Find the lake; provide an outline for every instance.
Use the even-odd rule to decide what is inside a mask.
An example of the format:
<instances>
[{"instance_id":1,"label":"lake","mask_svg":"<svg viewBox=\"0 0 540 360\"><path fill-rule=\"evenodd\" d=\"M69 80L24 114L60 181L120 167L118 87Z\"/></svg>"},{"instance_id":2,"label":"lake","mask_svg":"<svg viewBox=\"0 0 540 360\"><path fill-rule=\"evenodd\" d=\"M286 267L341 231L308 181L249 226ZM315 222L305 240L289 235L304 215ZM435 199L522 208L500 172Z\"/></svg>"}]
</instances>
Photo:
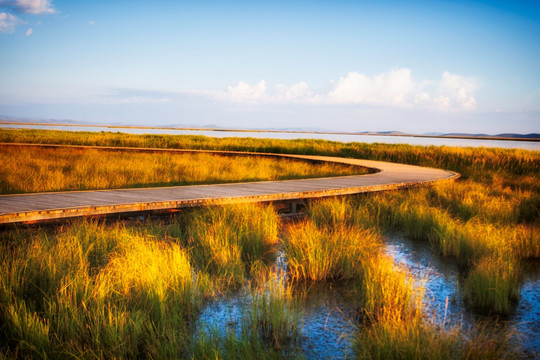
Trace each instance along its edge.
<instances>
[{"instance_id":1,"label":"lake","mask_svg":"<svg viewBox=\"0 0 540 360\"><path fill-rule=\"evenodd\" d=\"M268 132L229 131L217 130L184 130L160 128L149 129L131 128L115 128L104 126L75 126L0 124L0 128L25 128L51 130L106 132L121 132L133 134L157 134L180 135L201 135L211 137L243 137L262 138L285 139L319 139L343 142L379 143L396 144L404 144L428 146L432 145L437 146L482 147L514 148L538 151L540 151L540 142L530 141L497 140L475 139L435 138L400 136L368 135L343 134L327 133L302 133Z\"/></svg>"}]
</instances>

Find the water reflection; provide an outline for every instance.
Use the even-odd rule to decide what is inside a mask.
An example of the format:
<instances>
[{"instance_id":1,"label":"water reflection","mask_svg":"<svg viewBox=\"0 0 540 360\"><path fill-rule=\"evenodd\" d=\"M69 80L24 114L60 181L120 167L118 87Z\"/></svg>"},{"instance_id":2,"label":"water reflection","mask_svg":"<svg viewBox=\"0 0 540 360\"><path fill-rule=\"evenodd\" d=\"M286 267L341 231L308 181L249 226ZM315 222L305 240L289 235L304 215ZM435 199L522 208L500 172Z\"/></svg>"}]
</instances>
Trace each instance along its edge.
<instances>
[{"instance_id":1,"label":"water reflection","mask_svg":"<svg viewBox=\"0 0 540 360\"><path fill-rule=\"evenodd\" d=\"M302 304L304 320L301 341L303 353L307 359L345 359L353 357L352 343L357 331L355 320L355 295L344 286L334 287L328 284L315 284L304 290Z\"/></svg>"},{"instance_id":2,"label":"water reflection","mask_svg":"<svg viewBox=\"0 0 540 360\"><path fill-rule=\"evenodd\" d=\"M387 237L387 253L393 256L396 263L405 266L418 282L422 281L427 290L425 303L432 320L440 323L446 314L446 323L459 325L465 328L473 328L477 326L491 326L495 327L506 326L509 331L514 332L520 337L521 346L525 356L532 358L540 357L540 262L528 263L524 270L525 277L520 294L520 299L513 313L506 319L502 320L486 316L476 315L463 304L459 292L459 285L460 275L457 262L450 258L445 258L433 253L429 244L425 242L408 240L398 234ZM449 299L447 308L446 303L447 297Z\"/></svg>"},{"instance_id":3,"label":"water reflection","mask_svg":"<svg viewBox=\"0 0 540 360\"><path fill-rule=\"evenodd\" d=\"M448 326L457 325L465 329L480 326L499 326L501 322L489 317L476 315L464 306L459 291L460 273L456 260L449 258L445 258L434 253L428 243L419 241L411 241L399 235L391 235L386 238L386 252L393 257L396 264L405 267L418 284L423 284L426 289L425 303L429 320ZM301 303L302 315L301 339L299 344L306 359L344 359L353 357L352 345L357 329L355 317L358 304L357 295L346 285L323 284L295 286L294 293ZM522 345L525 356L531 358L538 358L540 354L540 263L530 263L526 270L520 300L513 314L501 323L510 330L522 334ZM200 316L200 323L205 327L219 330L223 337L229 329L241 332L241 319L250 308L251 300L244 290L237 293L211 302L203 310ZM286 259L279 255L277 268L282 270L286 268Z\"/></svg>"}]
</instances>

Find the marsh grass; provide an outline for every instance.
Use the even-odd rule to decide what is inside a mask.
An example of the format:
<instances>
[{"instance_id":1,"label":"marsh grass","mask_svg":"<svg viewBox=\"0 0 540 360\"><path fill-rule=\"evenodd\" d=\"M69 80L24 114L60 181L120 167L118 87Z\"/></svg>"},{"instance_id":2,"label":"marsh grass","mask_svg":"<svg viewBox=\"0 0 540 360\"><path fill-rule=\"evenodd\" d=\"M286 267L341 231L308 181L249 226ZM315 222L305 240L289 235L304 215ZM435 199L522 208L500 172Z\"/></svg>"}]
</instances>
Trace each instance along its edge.
<instances>
[{"instance_id":1,"label":"marsh grass","mask_svg":"<svg viewBox=\"0 0 540 360\"><path fill-rule=\"evenodd\" d=\"M421 316L415 315L406 319L391 318L371 324L367 327L362 328L355 341L354 347L357 358L362 359L434 359L514 359L520 356L511 342L511 334L499 329L480 328L469 330L465 330L457 326L449 327L444 327L425 321Z\"/></svg>"},{"instance_id":2,"label":"marsh grass","mask_svg":"<svg viewBox=\"0 0 540 360\"><path fill-rule=\"evenodd\" d=\"M182 238L193 262L201 269L211 274L215 274L224 288L240 285L249 273L252 265L259 261L272 262L275 256L275 246L278 240L279 217L272 206L246 203L220 207L213 207L188 213L175 224L171 225L168 232Z\"/></svg>"},{"instance_id":3,"label":"marsh grass","mask_svg":"<svg viewBox=\"0 0 540 360\"><path fill-rule=\"evenodd\" d=\"M494 257L492 256L479 259L467 277L464 286L465 296L465 300L470 302L475 307L481 311L486 312L494 312L508 315L519 298L519 286L520 282L519 275L519 262L511 258Z\"/></svg>"},{"instance_id":4,"label":"marsh grass","mask_svg":"<svg viewBox=\"0 0 540 360\"><path fill-rule=\"evenodd\" d=\"M101 358L132 357L142 353L155 358L178 357L186 347L188 325L196 307L192 282L192 270L186 252L174 243L157 239L140 229L132 229L119 224L109 227L93 222L79 222L54 232L41 232L14 236L2 243L1 274L1 331L9 343L3 345L13 346L22 356L37 357L86 356Z\"/></svg>"},{"instance_id":5,"label":"marsh grass","mask_svg":"<svg viewBox=\"0 0 540 360\"><path fill-rule=\"evenodd\" d=\"M332 280L344 280L356 278L362 270L362 263L371 253L379 251L382 241L371 231L363 228L343 226L335 227L317 227L314 222L308 220L288 228L285 236L284 251L288 260L288 268L289 276L296 281L301 280L323 281Z\"/></svg>"},{"instance_id":6,"label":"marsh grass","mask_svg":"<svg viewBox=\"0 0 540 360\"><path fill-rule=\"evenodd\" d=\"M262 274L273 254L272 246L276 242L278 218L272 207L249 204L194 211L170 223L159 221L105 223L93 221L76 221L51 229L15 229L1 233L0 250L0 344L1 351L19 357L43 357L124 358L145 357L161 359L188 357L195 316L206 298L217 295L226 288L224 284L236 286L248 276L253 265ZM289 341L279 337L287 329L294 330L296 317L290 317L289 309L279 317L280 305L290 302L290 294L269 285L262 290L252 290L258 314L250 319L254 333L249 336L262 342L274 342L274 347ZM224 234L226 243L219 242L220 246L239 249L231 263L218 263L215 258L220 251L204 240ZM227 271L231 268L239 271L239 277L231 276Z\"/></svg>"},{"instance_id":7,"label":"marsh grass","mask_svg":"<svg viewBox=\"0 0 540 360\"><path fill-rule=\"evenodd\" d=\"M410 238L429 241L441 255L456 257L464 270L467 299L471 306L486 312L505 314L510 313L519 296L520 276L520 260L539 257L540 237L537 224L519 223L515 205L522 200L518 197L526 192L521 191L516 194L508 188L497 192L498 196L488 194L496 189L485 190L478 185L464 184L441 185L428 189L416 189L411 191L386 193L364 198L362 203L377 216L379 224L384 228L402 232ZM503 214L499 218L495 214Z\"/></svg>"},{"instance_id":8,"label":"marsh grass","mask_svg":"<svg viewBox=\"0 0 540 360\"><path fill-rule=\"evenodd\" d=\"M249 333L249 337L262 339L266 343L276 349L280 349L289 348L294 345L299 341L301 326L301 312L298 301L294 298L291 289L287 287L283 277L276 277L272 273L263 283L250 290L251 304L251 311L249 312L248 321L244 327L243 331Z\"/></svg>"},{"instance_id":9,"label":"marsh grass","mask_svg":"<svg viewBox=\"0 0 540 360\"><path fill-rule=\"evenodd\" d=\"M424 308L424 287L410 275L406 269L398 267L391 258L382 252L381 232L390 227L410 230L409 236L420 238L430 233L444 215L438 214L434 218L431 211L411 211L411 204L405 201L409 195L399 192L345 200L337 198L312 202L306 210L308 220L289 226L284 247L290 265L294 265L290 275L293 279L306 279L317 280L321 278L332 280L354 279L352 283L359 295L358 303L359 329L354 345L356 357L363 359L437 359L511 358L515 353L508 332L481 328L466 330L457 326L447 327L439 325L438 321L427 320ZM493 275L497 281L506 281L506 288L516 294L516 283L507 278L508 269L496 265L498 269ZM398 206L388 201L398 196L397 204L405 202L405 206L394 213L385 207ZM305 276L310 268L325 269L324 276ZM502 302L509 297L503 285L497 294ZM483 295L489 292L480 287L474 290ZM424 232L418 232L417 226L426 226ZM366 231L372 236L356 237ZM494 305L489 303L485 306L493 311ZM343 277L344 269L351 277ZM312 247L317 249L312 256ZM518 274L514 268L513 275ZM324 255L317 254L324 251Z\"/></svg>"},{"instance_id":10,"label":"marsh grass","mask_svg":"<svg viewBox=\"0 0 540 360\"><path fill-rule=\"evenodd\" d=\"M404 269L400 269L394 264L393 259L384 254L379 253L364 257L363 266L363 270L359 279L359 287L362 309L361 316L369 322L381 322L402 320L406 321L415 316L422 311L422 301L424 294L424 289L422 285L414 285L412 276L407 273Z\"/></svg>"},{"instance_id":11,"label":"marsh grass","mask_svg":"<svg viewBox=\"0 0 540 360\"><path fill-rule=\"evenodd\" d=\"M360 167L331 163L313 163L297 160L250 156L228 156L200 153L152 153L90 149L56 148L40 148L29 146L17 146L1 145L0 150L2 168L0 172L0 194L69 190L84 190L186 185L292 179L364 174L366 170Z\"/></svg>"}]
</instances>

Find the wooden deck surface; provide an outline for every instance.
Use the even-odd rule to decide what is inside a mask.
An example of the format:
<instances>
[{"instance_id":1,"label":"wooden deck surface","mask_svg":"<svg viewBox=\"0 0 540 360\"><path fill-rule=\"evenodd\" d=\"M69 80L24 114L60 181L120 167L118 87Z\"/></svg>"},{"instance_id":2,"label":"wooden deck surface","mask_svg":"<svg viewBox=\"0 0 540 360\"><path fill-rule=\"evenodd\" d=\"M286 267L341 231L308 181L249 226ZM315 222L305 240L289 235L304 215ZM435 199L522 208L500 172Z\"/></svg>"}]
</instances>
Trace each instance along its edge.
<instances>
[{"instance_id":1,"label":"wooden deck surface","mask_svg":"<svg viewBox=\"0 0 540 360\"><path fill-rule=\"evenodd\" d=\"M58 192L12 195L0 195L0 224L43 221L73 217L144 211L178 209L188 207L245 202L257 202L295 200L396 189L423 185L458 178L459 174L445 170L385 162L345 158L301 155L260 154L266 156L278 156L315 161L325 161L356 165L378 170L378 172L365 175L297 180L271 181L244 183L130 189ZM260 155L256 153L225 152L217 151L214 153L237 155L247 154L252 155ZM146 149L143 151L176 151L174 150ZM189 152L193 150L175 150L179 152Z\"/></svg>"}]
</instances>

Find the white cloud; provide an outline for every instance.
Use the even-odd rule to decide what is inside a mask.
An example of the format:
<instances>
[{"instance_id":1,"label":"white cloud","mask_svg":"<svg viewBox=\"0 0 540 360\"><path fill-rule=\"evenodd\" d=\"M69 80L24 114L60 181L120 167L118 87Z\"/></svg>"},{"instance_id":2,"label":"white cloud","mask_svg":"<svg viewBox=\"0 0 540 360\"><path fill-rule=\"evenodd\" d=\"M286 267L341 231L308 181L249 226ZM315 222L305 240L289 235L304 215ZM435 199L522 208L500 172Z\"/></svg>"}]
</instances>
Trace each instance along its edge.
<instances>
[{"instance_id":1,"label":"white cloud","mask_svg":"<svg viewBox=\"0 0 540 360\"><path fill-rule=\"evenodd\" d=\"M229 86L226 91L203 92L199 93L213 96L221 100L242 103L276 103L343 104L358 104L397 107L429 109L440 111L465 111L476 110L476 100L473 95L478 86L477 80L446 72L443 73L439 81L426 80L418 81L413 79L411 70L403 68L391 70L374 76L369 76L356 72L350 72L345 76L336 81L331 80L332 88L325 93L315 93L306 82L301 82L291 85L278 84L273 91L268 91L266 83L264 79L253 85L241 81L235 86Z\"/></svg>"},{"instance_id":2,"label":"white cloud","mask_svg":"<svg viewBox=\"0 0 540 360\"><path fill-rule=\"evenodd\" d=\"M229 86L225 92L221 91L213 93L219 98L236 102L245 102L264 101L268 100L266 92L266 82L262 80L253 86L240 80L236 86Z\"/></svg>"},{"instance_id":3,"label":"white cloud","mask_svg":"<svg viewBox=\"0 0 540 360\"><path fill-rule=\"evenodd\" d=\"M474 110L476 107L476 100L472 94L478 87L478 81L474 78L468 78L455 74L451 74L445 71L442 75L439 85L439 89L440 96L448 98L448 100L443 103L443 110L450 108L465 110Z\"/></svg>"},{"instance_id":4,"label":"white cloud","mask_svg":"<svg viewBox=\"0 0 540 360\"><path fill-rule=\"evenodd\" d=\"M94 24L95 26L95 22L93 21L88 21L88 24L93 26Z\"/></svg>"},{"instance_id":5,"label":"white cloud","mask_svg":"<svg viewBox=\"0 0 540 360\"><path fill-rule=\"evenodd\" d=\"M371 77L355 72L350 72L346 77L342 77L335 86L328 94L328 100L332 103L351 103L400 105L406 105L410 103L410 99L419 85L414 82L411 77L411 70L407 69L397 69Z\"/></svg>"},{"instance_id":6,"label":"white cloud","mask_svg":"<svg viewBox=\"0 0 540 360\"><path fill-rule=\"evenodd\" d=\"M52 0L0 0L0 6L7 8L18 13L33 14L54 13L56 12L52 5ZM0 33L13 33L17 25L26 23L22 20L21 20L16 16L2 11L0 14ZM31 28L26 31L26 36L32 35L32 30Z\"/></svg>"},{"instance_id":7,"label":"white cloud","mask_svg":"<svg viewBox=\"0 0 540 360\"><path fill-rule=\"evenodd\" d=\"M0 5L6 6L16 10L23 13L34 14L54 13L56 12L52 4L52 0L0 0Z\"/></svg>"},{"instance_id":8,"label":"white cloud","mask_svg":"<svg viewBox=\"0 0 540 360\"><path fill-rule=\"evenodd\" d=\"M15 27L19 24L23 22L15 16L11 14L5 12L1 12L3 13L0 13L0 33L13 33L15 29Z\"/></svg>"}]
</instances>

